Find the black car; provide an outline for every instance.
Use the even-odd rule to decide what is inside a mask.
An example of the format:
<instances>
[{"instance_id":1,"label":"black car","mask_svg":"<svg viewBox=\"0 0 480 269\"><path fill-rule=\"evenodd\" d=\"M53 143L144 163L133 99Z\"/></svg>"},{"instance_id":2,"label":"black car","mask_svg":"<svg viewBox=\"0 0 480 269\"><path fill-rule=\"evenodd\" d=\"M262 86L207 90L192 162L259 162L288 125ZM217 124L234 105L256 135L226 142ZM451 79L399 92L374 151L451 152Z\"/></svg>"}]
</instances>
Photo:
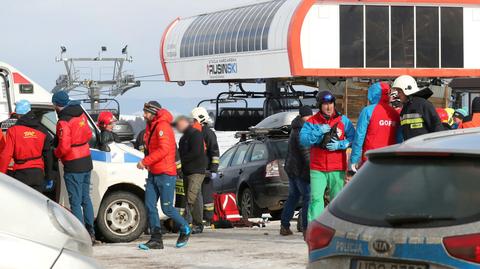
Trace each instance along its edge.
<instances>
[{"instance_id":1,"label":"black car","mask_svg":"<svg viewBox=\"0 0 480 269\"><path fill-rule=\"evenodd\" d=\"M273 218L279 218L284 204L288 196L288 178L284 169L284 164L287 153L288 145L288 135L281 136L266 136L251 138L237 144L225 152L220 158L219 173L219 180L215 181L215 191L218 193L235 193L237 196L238 207L243 217L261 217L262 213L269 212Z\"/></svg>"}]
</instances>

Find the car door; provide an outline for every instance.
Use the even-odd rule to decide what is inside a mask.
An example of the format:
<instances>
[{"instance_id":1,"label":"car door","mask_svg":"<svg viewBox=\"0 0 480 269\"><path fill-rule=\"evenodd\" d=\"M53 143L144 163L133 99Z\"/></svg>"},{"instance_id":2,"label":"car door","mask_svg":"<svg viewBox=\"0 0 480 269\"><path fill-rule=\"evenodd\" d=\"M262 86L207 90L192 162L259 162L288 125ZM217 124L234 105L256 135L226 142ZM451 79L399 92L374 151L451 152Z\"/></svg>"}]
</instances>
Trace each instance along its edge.
<instances>
[{"instance_id":1,"label":"car door","mask_svg":"<svg viewBox=\"0 0 480 269\"><path fill-rule=\"evenodd\" d=\"M268 149L264 142L260 142L253 143L251 152L248 157L248 158L244 165L243 170L244 177L243 180L247 180L249 185L254 188L260 184L265 184L265 167L268 161Z\"/></svg>"},{"instance_id":2,"label":"car door","mask_svg":"<svg viewBox=\"0 0 480 269\"><path fill-rule=\"evenodd\" d=\"M230 177L231 175L230 163L233 156L237 149L237 146L234 146L226 151L220 158L219 162L218 173L218 179L213 180L213 184L215 192L219 193L223 193L223 181L224 181L226 177Z\"/></svg>"},{"instance_id":3,"label":"car door","mask_svg":"<svg viewBox=\"0 0 480 269\"><path fill-rule=\"evenodd\" d=\"M243 172L243 165L246 159L248 151L250 147L250 143L239 144L236 151L231 161L230 166L227 170L228 170L228 174L224 172L223 176L222 185L222 193L236 193L239 179Z\"/></svg>"}]
</instances>

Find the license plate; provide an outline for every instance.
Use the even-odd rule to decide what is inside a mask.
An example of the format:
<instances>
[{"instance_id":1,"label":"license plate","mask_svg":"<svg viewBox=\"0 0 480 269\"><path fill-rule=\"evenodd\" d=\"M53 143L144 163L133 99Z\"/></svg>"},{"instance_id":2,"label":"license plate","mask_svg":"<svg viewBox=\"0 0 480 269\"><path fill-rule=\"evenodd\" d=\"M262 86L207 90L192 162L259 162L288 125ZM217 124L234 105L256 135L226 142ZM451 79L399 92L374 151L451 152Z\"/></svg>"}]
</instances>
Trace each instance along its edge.
<instances>
[{"instance_id":1,"label":"license plate","mask_svg":"<svg viewBox=\"0 0 480 269\"><path fill-rule=\"evenodd\" d=\"M357 260L352 260L351 265L351 269L428 269L428 265L423 265L406 263L388 262L379 261Z\"/></svg>"}]
</instances>

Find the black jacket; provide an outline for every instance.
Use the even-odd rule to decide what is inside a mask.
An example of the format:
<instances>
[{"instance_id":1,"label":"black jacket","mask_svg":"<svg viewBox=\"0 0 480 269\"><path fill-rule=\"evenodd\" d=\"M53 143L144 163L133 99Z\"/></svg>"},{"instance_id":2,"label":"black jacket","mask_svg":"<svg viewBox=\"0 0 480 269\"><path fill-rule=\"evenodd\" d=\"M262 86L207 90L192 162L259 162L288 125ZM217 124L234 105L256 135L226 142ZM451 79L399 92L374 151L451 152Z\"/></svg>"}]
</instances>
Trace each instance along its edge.
<instances>
[{"instance_id":1,"label":"black jacket","mask_svg":"<svg viewBox=\"0 0 480 269\"><path fill-rule=\"evenodd\" d=\"M53 169L54 158L53 153L53 147L52 149L53 141L52 136L44 126L40 123L40 119L31 111L18 119L15 125L27 126L27 127L35 129L45 134L46 138L44 142L43 151L44 171L45 175L45 179L49 179L54 180Z\"/></svg>"},{"instance_id":2,"label":"black jacket","mask_svg":"<svg viewBox=\"0 0 480 269\"><path fill-rule=\"evenodd\" d=\"M302 128L305 122L303 120L299 115L292 122L292 128L289 139L287 156L285 162L285 170L290 178L299 178L306 181L310 181L310 169L309 165L310 161L310 150L302 146L300 142L299 135Z\"/></svg>"},{"instance_id":3,"label":"black jacket","mask_svg":"<svg viewBox=\"0 0 480 269\"><path fill-rule=\"evenodd\" d=\"M217 138L215 133L211 128L206 125L202 125L202 133L204 138L206 149L206 153L208 160L207 170L211 171L209 172L215 173L218 171L219 161L220 154L219 149Z\"/></svg>"},{"instance_id":4,"label":"black jacket","mask_svg":"<svg viewBox=\"0 0 480 269\"><path fill-rule=\"evenodd\" d=\"M432 103L427 100L431 95L431 90L426 89L413 96L408 97L409 99L406 104L405 103L400 114L402 132L404 140L407 140L414 137L425 134L444 130L439 117Z\"/></svg>"},{"instance_id":5,"label":"black jacket","mask_svg":"<svg viewBox=\"0 0 480 269\"><path fill-rule=\"evenodd\" d=\"M100 135L99 144L99 149L102 151L109 152L111 151L109 146L108 145L114 142L119 143L121 143L121 141L117 134L114 133L106 130L102 130Z\"/></svg>"},{"instance_id":6,"label":"black jacket","mask_svg":"<svg viewBox=\"0 0 480 269\"><path fill-rule=\"evenodd\" d=\"M137 136L135 141L134 144L134 148L142 152L146 151L145 150L145 146L144 137L146 131L144 128Z\"/></svg>"},{"instance_id":7,"label":"black jacket","mask_svg":"<svg viewBox=\"0 0 480 269\"><path fill-rule=\"evenodd\" d=\"M207 160L203 136L201 132L190 126L185 132L181 138L179 142L179 147L178 149L181 161L182 168L183 174L187 175L196 174L203 174L206 172L207 164Z\"/></svg>"},{"instance_id":8,"label":"black jacket","mask_svg":"<svg viewBox=\"0 0 480 269\"><path fill-rule=\"evenodd\" d=\"M81 173L90 171L93 169L93 165L91 155L86 156L86 157L69 161L66 161L63 163L65 172L76 173ZM70 121L72 118L81 116L85 112L79 104L73 104L75 105L70 105L66 107L58 113L59 120ZM58 146L58 141L56 136L54 141L55 146Z\"/></svg>"}]
</instances>

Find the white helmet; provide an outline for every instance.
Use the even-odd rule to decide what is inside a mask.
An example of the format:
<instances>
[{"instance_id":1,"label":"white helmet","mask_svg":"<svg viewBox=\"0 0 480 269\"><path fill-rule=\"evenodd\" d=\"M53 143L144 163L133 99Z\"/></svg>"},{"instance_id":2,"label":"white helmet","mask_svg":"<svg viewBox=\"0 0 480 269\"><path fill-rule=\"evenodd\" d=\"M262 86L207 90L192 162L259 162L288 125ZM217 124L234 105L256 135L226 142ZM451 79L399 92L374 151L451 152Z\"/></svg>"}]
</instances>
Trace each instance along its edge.
<instances>
[{"instance_id":1,"label":"white helmet","mask_svg":"<svg viewBox=\"0 0 480 269\"><path fill-rule=\"evenodd\" d=\"M403 90L403 91L406 96L409 96L416 93L420 91L417 84L416 80L412 77L408 75L402 75L395 80L391 88L394 89L399 89Z\"/></svg>"},{"instance_id":2,"label":"white helmet","mask_svg":"<svg viewBox=\"0 0 480 269\"><path fill-rule=\"evenodd\" d=\"M207 110L203 107L197 107L193 109L191 113L192 118L196 120L201 124L207 124L210 120L210 118Z\"/></svg>"}]
</instances>

